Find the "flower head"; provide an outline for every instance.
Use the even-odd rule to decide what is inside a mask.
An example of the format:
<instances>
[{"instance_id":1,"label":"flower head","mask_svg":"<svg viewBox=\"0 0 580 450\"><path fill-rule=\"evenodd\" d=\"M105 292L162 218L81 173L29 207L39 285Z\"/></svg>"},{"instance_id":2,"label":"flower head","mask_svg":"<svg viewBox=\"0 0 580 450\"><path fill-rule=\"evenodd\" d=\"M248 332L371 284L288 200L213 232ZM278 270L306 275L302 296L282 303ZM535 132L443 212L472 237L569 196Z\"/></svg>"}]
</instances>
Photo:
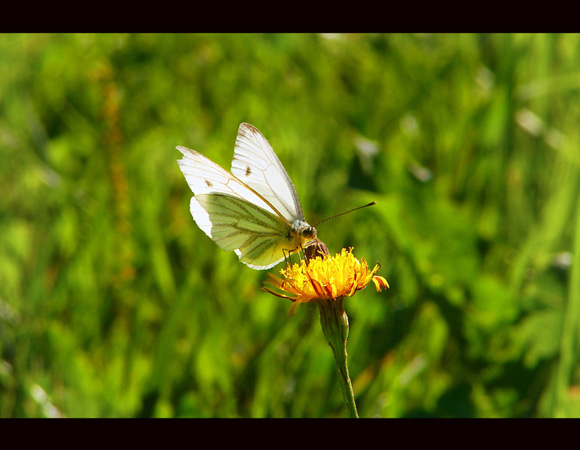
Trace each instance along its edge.
<instances>
[{"instance_id":1,"label":"flower head","mask_svg":"<svg viewBox=\"0 0 580 450\"><path fill-rule=\"evenodd\" d=\"M344 249L333 257L327 255L314 257L286 267L280 271L281 277L273 274L268 274L270 279L265 283L272 287L263 287L265 291L277 296L289 299L294 302L291 310L292 314L300 303L318 300L333 300L354 295L359 290L364 289L372 280L378 292L385 288L389 287L387 280L381 276L375 275L381 266L377 263L371 271L364 259L359 260L354 257L351 249Z\"/></svg>"}]
</instances>

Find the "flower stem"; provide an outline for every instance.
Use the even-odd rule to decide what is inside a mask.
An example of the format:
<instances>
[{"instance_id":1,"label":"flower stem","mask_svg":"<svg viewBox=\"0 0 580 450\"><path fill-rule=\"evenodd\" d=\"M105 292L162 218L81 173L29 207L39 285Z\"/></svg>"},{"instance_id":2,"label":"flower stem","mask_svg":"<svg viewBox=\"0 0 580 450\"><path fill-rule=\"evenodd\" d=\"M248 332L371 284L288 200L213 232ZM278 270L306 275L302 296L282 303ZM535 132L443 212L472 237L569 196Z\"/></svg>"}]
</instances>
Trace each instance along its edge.
<instances>
[{"instance_id":1,"label":"flower stem","mask_svg":"<svg viewBox=\"0 0 580 450\"><path fill-rule=\"evenodd\" d=\"M320 319L323 332L327 340L333 351L336 365L340 376L340 384L346 406L350 417L355 418L359 417L357 412L351 380L349 374L347 360L348 358L346 348L347 340L349 329L348 318L344 309L343 302L343 298L340 297L334 300L329 300L321 299L317 301L320 309Z\"/></svg>"}]
</instances>

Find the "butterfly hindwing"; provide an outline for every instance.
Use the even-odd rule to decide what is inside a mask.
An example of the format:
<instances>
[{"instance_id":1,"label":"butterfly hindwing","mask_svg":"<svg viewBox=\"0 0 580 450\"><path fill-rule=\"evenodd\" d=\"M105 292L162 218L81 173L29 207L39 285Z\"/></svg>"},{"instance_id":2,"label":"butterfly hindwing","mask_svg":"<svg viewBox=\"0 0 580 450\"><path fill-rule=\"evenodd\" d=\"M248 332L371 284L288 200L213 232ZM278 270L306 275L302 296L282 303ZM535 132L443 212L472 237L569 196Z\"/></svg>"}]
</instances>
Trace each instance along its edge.
<instances>
[{"instance_id":1,"label":"butterfly hindwing","mask_svg":"<svg viewBox=\"0 0 580 450\"><path fill-rule=\"evenodd\" d=\"M245 201L241 198L225 194L213 193L197 195L192 198L191 203L192 215L202 230L212 238L216 244L226 251L234 251L243 262L253 268L264 269L272 267L284 259L284 251L289 252L296 244L288 226L277 216L264 209Z\"/></svg>"}]
</instances>

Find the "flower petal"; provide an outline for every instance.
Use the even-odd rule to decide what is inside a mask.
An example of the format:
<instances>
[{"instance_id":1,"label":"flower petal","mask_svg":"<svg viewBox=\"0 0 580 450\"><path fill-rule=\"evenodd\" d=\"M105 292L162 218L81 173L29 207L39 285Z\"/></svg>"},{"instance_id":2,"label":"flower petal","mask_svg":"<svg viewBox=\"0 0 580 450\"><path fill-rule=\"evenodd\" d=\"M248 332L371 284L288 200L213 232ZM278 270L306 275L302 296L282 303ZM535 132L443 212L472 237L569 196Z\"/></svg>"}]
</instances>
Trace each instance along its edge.
<instances>
[{"instance_id":1,"label":"flower petal","mask_svg":"<svg viewBox=\"0 0 580 450\"><path fill-rule=\"evenodd\" d=\"M374 276L373 275L372 280L375 285L377 292L381 292L384 288L389 288L389 285L387 281L384 277L380 276Z\"/></svg>"}]
</instances>

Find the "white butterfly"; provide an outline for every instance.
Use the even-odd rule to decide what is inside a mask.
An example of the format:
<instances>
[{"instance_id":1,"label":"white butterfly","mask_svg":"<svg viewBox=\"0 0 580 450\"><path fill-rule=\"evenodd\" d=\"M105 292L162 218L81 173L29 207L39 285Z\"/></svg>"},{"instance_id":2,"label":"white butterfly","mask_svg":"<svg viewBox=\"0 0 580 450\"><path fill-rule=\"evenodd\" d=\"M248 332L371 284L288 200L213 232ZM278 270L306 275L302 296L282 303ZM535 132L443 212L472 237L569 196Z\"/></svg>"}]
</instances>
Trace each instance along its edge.
<instances>
[{"instance_id":1,"label":"white butterfly","mask_svg":"<svg viewBox=\"0 0 580 450\"><path fill-rule=\"evenodd\" d=\"M317 242L316 229L305 222L301 206L293 183L269 143L256 127L243 122L239 127L230 174L212 161L194 150L180 146L176 147L185 156L177 162L194 194L190 203L191 214L199 227L224 250L235 252L241 261L253 269L262 270L271 268L283 260L289 253L297 252Z\"/></svg>"}]
</instances>

